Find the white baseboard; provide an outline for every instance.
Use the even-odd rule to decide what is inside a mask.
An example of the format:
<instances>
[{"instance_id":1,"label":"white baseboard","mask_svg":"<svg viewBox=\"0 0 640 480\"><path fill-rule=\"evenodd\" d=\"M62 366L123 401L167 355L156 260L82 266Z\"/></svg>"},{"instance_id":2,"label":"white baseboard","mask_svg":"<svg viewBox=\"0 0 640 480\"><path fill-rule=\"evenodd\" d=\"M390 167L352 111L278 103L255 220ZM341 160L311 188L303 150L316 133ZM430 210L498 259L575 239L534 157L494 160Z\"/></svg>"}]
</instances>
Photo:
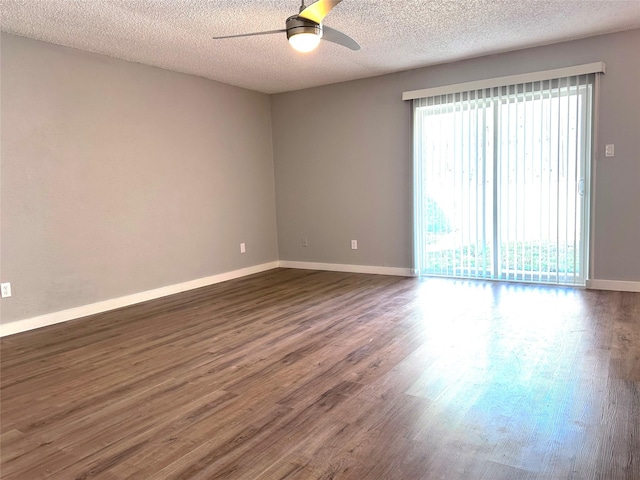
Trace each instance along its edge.
<instances>
[{"instance_id":1,"label":"white baseboard","mask_svg":"<svg viewBox=\"0 0 640 480\"><path fill-rule=\"evenodd\" d=\"M65 310L55 312L4 324L0 324L0 337L6 336L76 319L143 302L186 291L281 267L286 268L374 274L411 277L416 275L413 269L407 268L324 263L289 261L275 261L168 286ZM604 280L587 280L586 285L588 289L608 290L630 292L640 292L640 282L630 281Z\"/></svg>"},{"instance_id":2,"label":"white baseboard","mask_svg":"<svg viewBox=\"0 0 640 480\"><path fill-rule=\"evenodd\" d=\"M278 265L283 268L318 270L357 273L376 274L398 276L415 276L413 269L408 268L373 266L359 265L337 264L291 261L283 261L281 260Z\"/></svg>"},{"instance_id":3,"label":"white baseboard","mask_svg":"<svg viewBox=\"0 0 640 480\"><path fill-rule=\"evenodd\" d=\"M186 291L210 285L276 268L280 265L275 261L263 264L240 269L211 276L138 293L55 312L0 325L0 337L6 336L30 330L76 319L143 302Z\"/></svg>"},{"instance_id":4,"label":"white baseboard","mask_svg":"<svg viewBox=\"0 0 640 480\"><path fill-rule=\"evenodd\" d=\"M640 292L640 282L634 281L628 281L606 280L595 279L586 281L586 286L588 289L605 290L619 291L630 292Z\"/></svg>"}]
</instances>

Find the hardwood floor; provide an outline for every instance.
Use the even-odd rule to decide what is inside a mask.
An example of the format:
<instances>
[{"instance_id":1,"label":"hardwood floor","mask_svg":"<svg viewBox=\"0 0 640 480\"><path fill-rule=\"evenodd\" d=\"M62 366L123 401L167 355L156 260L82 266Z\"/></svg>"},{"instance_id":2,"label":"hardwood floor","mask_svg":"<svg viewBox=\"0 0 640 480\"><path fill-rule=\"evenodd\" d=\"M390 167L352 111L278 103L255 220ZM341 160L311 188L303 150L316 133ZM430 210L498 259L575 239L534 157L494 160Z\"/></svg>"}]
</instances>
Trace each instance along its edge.
<instances>
[{"instance_id":1,"label":"hardwood floor","mask_svg":"<svg viewBox=\"0 0 640 480\"><path fill-rule=\"evenodd\" d=\"M1 339L1 478L14 479L388 479L640 479L640 294L475 282L279 269L59 325Z\"/></svg>"}]
</instances>

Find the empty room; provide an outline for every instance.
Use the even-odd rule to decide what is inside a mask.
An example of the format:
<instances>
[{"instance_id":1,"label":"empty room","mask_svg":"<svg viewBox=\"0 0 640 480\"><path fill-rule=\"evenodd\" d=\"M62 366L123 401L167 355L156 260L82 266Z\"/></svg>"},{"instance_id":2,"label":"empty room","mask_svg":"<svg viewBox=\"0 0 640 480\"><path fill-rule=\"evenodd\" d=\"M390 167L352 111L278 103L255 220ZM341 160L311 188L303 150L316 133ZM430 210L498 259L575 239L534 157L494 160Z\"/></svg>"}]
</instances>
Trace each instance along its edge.
<instances>
[{"instance_id":1,"label":"empty room","mask_svg":"<svg viewBox=\"0 0 640 480\"><path fill-rule=\"evenodd\" d=\"M558 1L178 0L1 0L0 9L0 475L3 480L150 479L534 480L563 479L640 480L640 1L631 0Z\"/></svg>"}]
</instances>

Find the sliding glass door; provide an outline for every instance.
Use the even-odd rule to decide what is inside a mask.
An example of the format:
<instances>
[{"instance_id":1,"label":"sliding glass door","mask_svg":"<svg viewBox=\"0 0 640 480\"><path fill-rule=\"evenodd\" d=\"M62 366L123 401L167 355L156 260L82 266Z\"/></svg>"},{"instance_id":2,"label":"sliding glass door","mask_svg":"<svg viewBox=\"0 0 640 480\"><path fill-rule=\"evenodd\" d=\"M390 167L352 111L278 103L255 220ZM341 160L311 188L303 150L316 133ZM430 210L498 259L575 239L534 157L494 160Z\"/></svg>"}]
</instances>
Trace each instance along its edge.
<instances>
[{"instance_id":1,"label":"sliding glass door","mask_svg":"<svg viewBox=\"0 0 640 480\"><path fill-rule=\"evenodd\" d=\"M420 274L566 284L585 284L587 253L589 161L591 148L591 121L592 75L574 77L444 95L414 100L414 163L415 265Z\"/></svg>"}]
</instances>

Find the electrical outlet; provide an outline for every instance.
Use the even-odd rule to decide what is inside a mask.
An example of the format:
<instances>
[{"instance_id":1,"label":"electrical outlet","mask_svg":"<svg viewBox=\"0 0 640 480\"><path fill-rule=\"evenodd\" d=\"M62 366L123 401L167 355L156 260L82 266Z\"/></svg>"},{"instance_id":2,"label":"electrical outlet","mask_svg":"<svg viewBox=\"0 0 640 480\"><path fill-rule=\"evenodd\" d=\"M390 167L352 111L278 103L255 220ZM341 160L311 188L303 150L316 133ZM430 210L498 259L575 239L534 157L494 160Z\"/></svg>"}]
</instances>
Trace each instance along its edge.
<instances>
[{"instance_id":1,"label":"electrical outlet","mask_svg":"<svg viewBox=\"0 0 640 480\"><path fill-rule=\"evenodd\" d=\"M302 239L302 247L308 247L308 240L306 237Z\"/></svg>"},{"instance_id":2,"label":"electrical outlet","mask_svg":"<svg viewBox=\"0 0 640 480\"><path fill-rule=\"evenodd\" d=\"M358 247L357 240L351 240L351 249L356 250L357 250Z\"/></svg>"},{"instance_id":3,"label":"electrical outlet","mask_svg":"<svg viewBox=\"0 0 640 480\"><path fill-rule=\"evenodd\" d=\"M242 254L246 252L246 247L245 243L240 243L240 253L242 253Z\"/></svg>"},{"instance_id":4,"label":"electrical outlet","mask_svg":"<svg viewBox=\"0 0 640 480\"><path fill-rule=\"evenodd\" d=\"M0 284L1 296L2 298L11 297L11 286L10 282L5 282L7 283L2 283Z\"/></svg>"}]
</instances>

